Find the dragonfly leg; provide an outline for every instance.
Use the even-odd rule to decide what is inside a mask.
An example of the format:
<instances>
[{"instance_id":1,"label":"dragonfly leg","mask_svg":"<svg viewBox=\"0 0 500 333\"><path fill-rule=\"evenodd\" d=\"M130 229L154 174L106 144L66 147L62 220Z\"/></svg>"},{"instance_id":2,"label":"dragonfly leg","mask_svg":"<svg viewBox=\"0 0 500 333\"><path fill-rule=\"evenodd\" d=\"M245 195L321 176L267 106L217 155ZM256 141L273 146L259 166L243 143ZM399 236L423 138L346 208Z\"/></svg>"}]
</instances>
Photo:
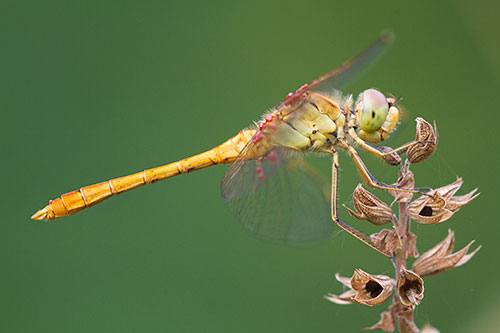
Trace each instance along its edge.
<instances>
[{"instance_id":1,"label":"dragonfly leg","mask_svg":"<svg viewBox=\"0 0 500 333\"><path fill-rule=\"evenodd\" d=\"M368 236L359 231L352 227L340 221L338 216L337 203L338 172L339 166L339 162L338 153L335 151L333 151L332 176L331 201L331 216L333 221L341 228L359 240L373 249L387 257L392 259L392 255L382 250L375 245Z\"/></svg>"},{"instance_id":2,"label":"dragonfly leg","mask_svg":"<svg viewBox=\"0 0 500 333\"><path fill-rule=\"evenodd\" d=\"M417 144L422 144L423 142L416 141L412 141L401 146L397 148L393 148L389 151L383 152L378 149L375 147L367 143L360 139L360 141L356 140L356 143L362 148L369 153L379 158L382 158L395 153L401 154L403 153L411 147Z\"/></svg>"},{"instance_id":3,"label":"dragonfly leg","mask_svg":"<svg viewBox=\"0 0 500 333\"><path fill-rule=\"evenodd\" d=\"M356 133L354 129L350 129L349 134L360 147L369 153L379 158L383 158L389 155L396 153L400 155L406 151L411 147L418 144L423 144L432 142L434 141L419 141L415 140L407 143L397 148L393 148L389 151L384 152L369 144L362 140Z\"/></svg>"},{"instance_id":4,"label":"dragonfly leg","mask_svg":"<svg viewBox=\"0 0 500 333\"><path fill-rule=\"evenodd\" d=\"M354 162L363 181L366 185L374 188L404 192L407 192L422 195L431 196L421 191L422 190L431 190L426 188L420 189L407 189L399 188L382 183L377 180L370 172L355 149L351 146L348 146L347 148Z\"/></svg>"},{"instance_id":5,"label":"dragonfly leg","mask_svg":"<svg viewBox=\"0 0 500 333\"><path fill-rule=\"evenodd\" d=\"M380 153L376 155L382 158L386 156L390 155L394 153L398 153L400 155L407 151L409 148L415 145L423 145L429 143L435 143L434 141L428 140L424 140L422 141L412 141L405 144L397 148L391 148L391 150L386 152L381 152L377 150ZM366 142L365 145L367 145Z\"/></svg>"}]
</instances>

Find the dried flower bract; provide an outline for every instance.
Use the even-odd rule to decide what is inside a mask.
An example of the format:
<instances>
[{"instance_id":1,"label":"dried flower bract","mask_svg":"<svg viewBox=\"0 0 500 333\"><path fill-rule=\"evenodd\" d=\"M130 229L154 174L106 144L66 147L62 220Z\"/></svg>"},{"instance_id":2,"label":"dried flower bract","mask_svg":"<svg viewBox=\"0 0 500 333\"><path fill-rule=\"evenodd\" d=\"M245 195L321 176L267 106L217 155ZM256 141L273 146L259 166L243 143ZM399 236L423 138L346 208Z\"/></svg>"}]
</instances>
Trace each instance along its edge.
<instances>
[{"instance_id":1,"label":"dried flower bract","mask_svg":"<svg viewBox=\"0 0 500 333\"><path fill-rule=\"evenodd\" d=\"M339 295L337 295L330 293L323 297L328 300L336 304L343 305L355 303L352 299L356 293L352 290L351 289Z\"/></svg>"},{"instance_id":2,"label":"dried flower bract","mask_svg":"<svg viewBox=\"0 0 500 333\"><path fill-rule=\"evenodd\" d=\"M354 206L358 213L355 212L347 207L345 207L352 216L359 219L368 221L376 225L383 225L393 221L394 215L391 208L386 204L371 193L363 188L361 184L359 184L354 191L353 196L353 202Z\"/></svg>"},{"instance_id":3,"label":"dried flower bract","mask_svg":"<svg viewBox=\"0 0 500 333\"><path fill-rule=\"evenodd\" d=\"M371 306L385 302L390 296L392 292L394 283L390 277L383 275L372 275L367 273L360 269L356 269L352 278L351 279L351 285L356 294L353 298L354 301L360 304Z\"/></svg>"},{"instance_id":4,"label":"dried flower bract","mask_svg":"<svg viewBox=\"0 0 500 333\"><path fill-rule=\"evenodd\" d=\"M324 297L330 301L337 304L350 304L354 302L357 303L370 306L376 305L385 302L390 297L395 282L389 277L384 275L371 275L359 269L356 269L351 279L340 276L337 272L336 277L337 280L350 289L340 295L328 294Z\"/></svg>"},{"instance_id":5,"label":"dried flower bract","mask_svg":"<svg viewBox=\"0 0 500 333\"><path fill-rule=\"evenodd\" d=\"M397 249L401 247L401 240L395 230L386 229L382 229L380 232L370 235L370 238L376 247L382 250L387 253L393 253Z\"/></svg>"},{"instance_id":6,"label":"dried flower bract","mask_svg":"<svg viewBox=\"0 0 500 333\"><path fill-rule=\"evenodd\" d=\"M356 294L356 293L351 287L351 279L347 277L343 277L336 273L335 278L341 283L345 286L349 288L348 290L340 295L336 295L330 293L323 297L328 300L334 303L342 305L354 303L353 298Z\"/></svg>"},{"instance_id":7,"label":"dried flower bract","mask_svg":"<svg viewBox=\"0 0 500 333\"><path fill-rule=\"evenodd\" d=\"M406 258L410 257L413 258L417 258L419 255L418 248L417 250L416 243L416 235L410 232L407 235L405 240L407 244L407 249Z\"/></svg>"},{"instance_id":8,"label":"dried flower bract","mask_svg":"<svg viewBox=\"0 0 500 333\"><path fill-rule=\"evenodd\" d=\"M468 254L467 253L470 247L474 241L472 241L466 246L456 253L452 253L454 244L454 233L452 230L448 230L448 234L446 238L427 251L414 262L413 267L413 271L422 276L432 275L444 272L451 269L462 265L472 258L472 256L482 247L480 246L472 252Z\"/></svg>"},{"instance_id":9,"label":"dried flower bract","mask_svg":"<svg viewBox=\"0 0 500 333\"><path fill-rule=\"evenodd\" d=\"M400 324L404 324L405 326L405 331L409 333L419 333L420 331L416 325L413 321L407 318L404 317L400 319Z\"/></svg>"},{"instance_id":10,"label":"dried flower bract","mask_svg":"<svg viewBox=\"0 0 500 333\"><path fill-rule=\"evenodd\" d=\"M402 304L408 307L413 308L418 305L424 296L424 290L423 279L419 275L414 272L402 267L400 271L401 276L398 279L397 284L398 294L401 304Z\"/></svg>"},{"instance_id":11,"label":"dried flower bract","mask_svg":"<svg viewBox=\"0 0 500 333\"><path fill-rule=\"evenodd\" d=\"M414 175L409 169L408 170L406 164L405 167L401 169L399 173L399 177L396 183L395 183L390 186L396 187L400 189L413 189L415 186ZM410 202L413 196L413 193L394 190L388 190L389 194L395 197L394 202Z\"/></svg>"},{"instance_id":12,"label":"dried flower bract","mask_svg":"<svg viewBox=\"0 0 500 333\"><path fill-rule=\"evenodd\" d=\"M453 196L460 188L463 183L462 178L458 178L454 183L438 188L431 192L431 194L436 192L440 194L446 200L446 204L445 208L452 211L457 210L467 204L479 195L479 193L476 194L477 188L473 190L467 194L460 196Z\"/></svg>"},{"instance_id":13,"label":"dried flower bract","mask_svg":"<svg viewBox=\"0 0 500 333\"><path fill-rule=\"evenodd\" d=\"M364 329L367 330L381 330L387 332L393 332L395 329L394 320L392 316L391 312L386 311L381 313L380 319L377 323L370 327Z\"/></svg>"},{"instance_id":14,"label":"dried flower bract","mask_svg":"<svg viewBox=\"0 0 500 333\"><path fill-rule=\"evenodd\" d=\"M420 118L416 118L417 125L416 128L416 139L414 140L419 143L410 147L407 151L407 157L409 161L413 164L419 163L429 158L434 152L436 148L438 141L438 134L437 129L434 123L434 128L426 121L422 118L418 117Z\"/></svg>"},{"instance_id":15,"label":"dried flower bract","mask_svg":"<svg viewBox=\"0 0 500 333\"><path fill-rule=\"evenodd\" d=\"M434 224L443 222L447 220L452 217L454 213L446 208L446 201L440 194L436 192L431 196L422 196L414 201L409 205L408 210L410 217L417 222L424 224Z\"/></svg>"},{"instance_id":16,"label":"dried flower bract","mask_svg":"<svg viewBox=\"0 0 500 333\"><path fill-rule=\"evenodd\" d=\"M460 188L463 182L461 178L458 178L454 183L444 186L429 192L428 195L422 196L410 203L409 207L409 213L411 218L420 223L429 224L441 223L452 217L458 210L460 208L467 204L479 195L479 193L476 194L477 188L467 194L462 196L453 196Z\"/></svg>"}]
</instances>

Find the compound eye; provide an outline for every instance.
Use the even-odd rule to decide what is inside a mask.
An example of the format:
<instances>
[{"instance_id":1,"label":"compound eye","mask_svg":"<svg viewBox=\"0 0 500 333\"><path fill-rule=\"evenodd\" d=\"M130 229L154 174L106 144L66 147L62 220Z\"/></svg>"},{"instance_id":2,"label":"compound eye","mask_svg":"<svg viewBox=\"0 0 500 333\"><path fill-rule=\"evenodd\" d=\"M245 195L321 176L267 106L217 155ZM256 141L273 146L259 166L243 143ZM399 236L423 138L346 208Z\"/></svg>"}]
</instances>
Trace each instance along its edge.
<instances>
[{"instance_id":1,"label":"compound eye","mask_svg":"<svg viewBox=\"0 0 500 333\"><path fill-rule=\"evenodd\" d=\"M377 131L383 124L387 117L389 106L386 97L382 93L377 90L373 89L368 89L363 92L360 96L358 105L359 119L358 119L361 129L366 132L369 133Z\"/></svg>"}]
</instances>

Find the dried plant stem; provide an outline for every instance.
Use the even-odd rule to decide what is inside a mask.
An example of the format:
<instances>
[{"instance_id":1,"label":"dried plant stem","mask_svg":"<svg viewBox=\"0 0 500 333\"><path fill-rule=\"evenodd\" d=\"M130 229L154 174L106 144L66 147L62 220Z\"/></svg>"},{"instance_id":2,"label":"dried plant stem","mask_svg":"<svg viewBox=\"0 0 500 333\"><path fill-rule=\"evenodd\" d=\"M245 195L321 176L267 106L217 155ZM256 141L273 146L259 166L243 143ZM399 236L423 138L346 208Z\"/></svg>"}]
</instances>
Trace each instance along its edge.
<instances>
[{"instance_id":1,"label":"dried plant stem","mask_svg":"<svg viewBox=\"0 0 500 333\"><path fill-rule=\"evenodd\" d=\"M406 261L409 251L409 239L411 228L411 220L408 211L408 203L405 201L398 201L398 217L400 218L394 220L394 226L396 231L399 236L401 242L400 246L394 253L395 257L394 261L395 265L395 276L398 280L402 274L403 268L406 269ZM414 332L413 328L409 325L414 325L414 313L413 309L410 310L401 303L398 288L396 288L396 292L393 298L393 304L392 311L398 312L402 311L406 312L405 316L393 316L393 318L398 318L399 332ZM401 167L401 174L407 173L409 168L407 162L405 165Z\"/></svg>"},{"instance_id":2,"label":"dried plant stem","mask_svg":"<svg viewBox=\"0 0 500 333\"><path fill-rule=\"evenodd\" d=\"M400 237L401 241L401 247L395 251L396 256L395 260L396 264L396 275L397 277L400 273L401 266L406 268L406 255L408 252L408 241L410 230L410 221L408 213L408 203L404 202L399 202L399 220L396 220L395 227L397 232Z\"/></svg>"},{"instance_id":3,"label":"dried plant stem","mask_svg":"<svg viewBox=\"0 0 500 333\"><path fill-rule=\"evenodd\" d=\"M395 228L401 240L401 246L395 252L395 260L396 264L395 271L395 276L397 280L402 278L403 271L406 271L406 261L410 253L412 244L410 244L411 225L411 221L408 209L408 203L405 199L398 202L398 219L395 220ZM396 288L396 292L393 299L393 309L396 311L404 311L406 316L395 316L392 318L398 318L398 326L400 332L415 332L414 313L414 308L409 308L402 303L398 288ZM407 159L402 167L401 165L400 175L406 175L409 171L409 164Z\"/></svg>"},{"instance_id":4,"label":"dried plant stem","mask_svg":"<svg viewBox=\"0 0 500 333\"><path fill-rule=\"evenodd\" d=\"M408 251L408 241L411 227L408 212L408 202L399 202L399 222L397 219L395 225L397 231L401 238L401 247L395 251L395 260L396 264L395 271L395 276L399 279L402 267L406 268L406 259ZM409 319L413 322L414 317L412 308L406 317L399 316L395 316L398 320L399 331L405 333L413 331L409 324L408 320L404 320L404 318ZM401 303L398 289L393 299L396 310L406 308Z\"/></svg>"}]
</instances>

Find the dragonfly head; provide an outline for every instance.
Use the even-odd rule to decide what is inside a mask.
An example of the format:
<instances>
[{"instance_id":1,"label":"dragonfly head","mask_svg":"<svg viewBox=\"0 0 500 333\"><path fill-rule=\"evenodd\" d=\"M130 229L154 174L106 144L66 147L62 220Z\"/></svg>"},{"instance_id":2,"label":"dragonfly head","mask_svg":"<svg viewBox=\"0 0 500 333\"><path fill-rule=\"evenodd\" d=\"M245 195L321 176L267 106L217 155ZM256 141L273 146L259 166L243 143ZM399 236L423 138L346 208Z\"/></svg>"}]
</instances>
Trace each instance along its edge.
<instances>
[{"instance_id":1,"label":"dragonfly head","mask_svg":"<svg viewBox=\"0 0 500 333\"><path fill-rule=\"evenodd\" d=\"M355 111L357 116L357 120L360 128L359 134L360 138L367 142L377 143L386 139L389 134L394 130L399 118L399 109L394 105L396 101L392 98L388 98L376 89L367 89L359 95L356 105Z\"/></svg>"}]
</instances>

